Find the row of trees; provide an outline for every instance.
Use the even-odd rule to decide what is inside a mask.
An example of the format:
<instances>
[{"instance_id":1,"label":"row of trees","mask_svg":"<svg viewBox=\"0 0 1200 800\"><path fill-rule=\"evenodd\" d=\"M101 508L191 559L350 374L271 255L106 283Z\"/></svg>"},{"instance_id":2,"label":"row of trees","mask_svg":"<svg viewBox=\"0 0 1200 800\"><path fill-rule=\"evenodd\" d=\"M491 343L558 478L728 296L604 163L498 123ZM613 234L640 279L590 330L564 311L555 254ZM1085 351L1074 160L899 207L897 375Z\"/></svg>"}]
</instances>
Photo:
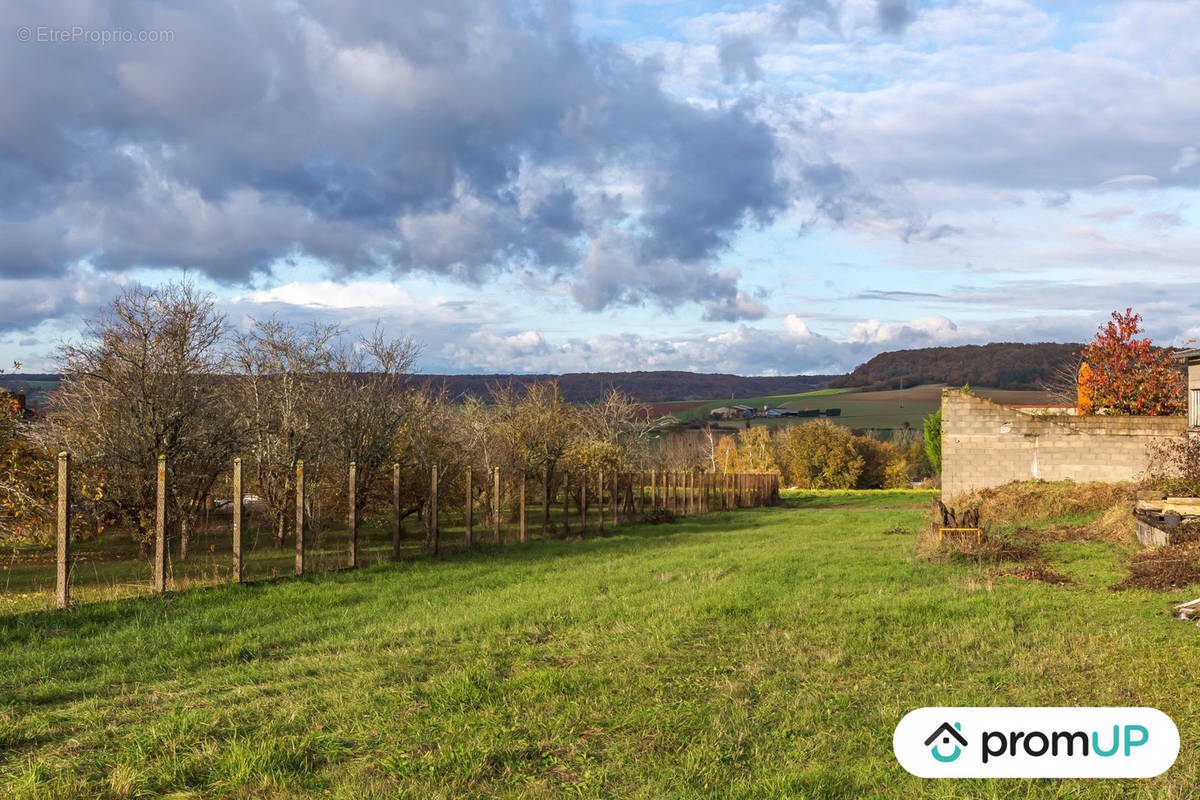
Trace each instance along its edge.
<instances>
[{"instance_id":1,"label":"row of trees","mask_svg":"<svg viewBox=\"0 0 1200 800\"><path fill-rule=\"evenodd\" d=\"M461 403L411 376L418 348L409 337L388 337L382 329L352 342L338 326L315 324L302 329L276 319L252 321L235 333L209 297L184 283L157 288L130 287L90 324L83 342L60 349L63 382L37 420L21 422L7 413L0 443L18 449L6 454L0 485L0 536L10 541L40 540L48 536L53 453L65 449L73 454L81 490L74 504L93 532L115 524L148 549L153 525L155 464L165 454L171 471L168 503L180 540L181 557L187 557L197 525L216 497L226 497L231 459L242 456L247 485L270 520L277 546L289 535L297 461L304 460L311 517L320 520L322 509L343 508L347 463L356 462L358 505L390 502L394 463L400 465L406 516L424 511L433 465L448 487L461 485L467 466L484 475L495 467L536 480L550 493L564 472L627 469L647 463L650 439L659 425L629 399L612 392L604 402L581 408L566 403L554 383L494 387L488 403L472 397Z\"/></svg>"}]
</instances>

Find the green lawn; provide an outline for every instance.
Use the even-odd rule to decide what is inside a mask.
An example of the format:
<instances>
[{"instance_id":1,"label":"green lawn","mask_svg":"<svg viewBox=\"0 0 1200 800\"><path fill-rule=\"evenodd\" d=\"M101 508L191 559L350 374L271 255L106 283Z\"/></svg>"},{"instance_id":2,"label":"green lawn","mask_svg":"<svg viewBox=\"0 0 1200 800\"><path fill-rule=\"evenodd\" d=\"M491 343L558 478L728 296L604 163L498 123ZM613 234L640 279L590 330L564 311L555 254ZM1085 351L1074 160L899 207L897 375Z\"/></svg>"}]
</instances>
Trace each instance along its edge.
<instances>
[{"instance_id":1,"label":"green lawn","mask_svg":"<svg viewBox=\"0 0 1200 800\"><path fill-rule=\"evenodd\" d=\"M0 617L0 796L16 798L137 797L635 797L939 797L1192 797L1200 780L1200 714L1194 677L1200 641L1197 628L1159 613L1195 593L1108 592L1125 552L1105 543L1073 542L1047 548L1052 565L1074 581L1056 586L991 576L978 567L916 561L912 531L924 524L925 493L797 493L784 508L739 511L575 541L551 541L280 582L195 589L175 595ZM890 735L904 712L921 705L1154 705L1174 717L1183 739L1179 762L1162 777L1148 781L934 781L912 778L893 762Z\"/></svg>"}]
</instances>

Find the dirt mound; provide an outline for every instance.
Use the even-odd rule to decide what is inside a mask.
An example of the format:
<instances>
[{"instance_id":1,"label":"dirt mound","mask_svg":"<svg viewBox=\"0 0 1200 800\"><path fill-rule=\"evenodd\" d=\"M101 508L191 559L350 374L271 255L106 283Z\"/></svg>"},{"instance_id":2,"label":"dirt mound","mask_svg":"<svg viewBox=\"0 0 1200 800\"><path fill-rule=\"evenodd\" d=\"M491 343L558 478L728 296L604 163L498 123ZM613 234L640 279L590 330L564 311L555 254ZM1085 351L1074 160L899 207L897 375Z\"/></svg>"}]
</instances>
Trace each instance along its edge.
<instances>
[{"instance_id":1,"label":"dirt mound","mask_svg":"<svg viewBox=\"0 0 1200 800\"><path fill-rule=\"evenodd\" d=\"M1130 576L1108 588L1115 591L1132 588L1167 590L1176 589L1194 583L1200 583L1200 542L1190 542L1146 550L1134 554L1130 559Z\"/></svg>"}]
</instances>

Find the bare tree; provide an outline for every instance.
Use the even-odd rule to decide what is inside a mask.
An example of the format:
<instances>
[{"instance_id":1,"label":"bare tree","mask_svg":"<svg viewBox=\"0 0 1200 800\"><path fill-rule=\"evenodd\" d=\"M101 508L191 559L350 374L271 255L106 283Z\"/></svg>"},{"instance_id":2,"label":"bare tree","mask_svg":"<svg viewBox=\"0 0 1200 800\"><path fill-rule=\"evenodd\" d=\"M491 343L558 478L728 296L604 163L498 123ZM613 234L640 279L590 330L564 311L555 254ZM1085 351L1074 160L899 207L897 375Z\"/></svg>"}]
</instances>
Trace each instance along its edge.
<instances>
[{"instance_id":1,"label":"bare tree","mask_svg":"<svg viewBox=\"0 0 1200 800\"><path fill-rule=\"evenodd\" d=\"M1041 389L1047 392L1058 402L1075 406L1078 401L1078 379L1080 370L1083 363L1083 356L1081 352L1074 357L1067 359L1056 366L1050 376L1041 382Z\"/></svg>"},{"instance_id":2,"label":"bare tree","mask_svg":"<svg viewBox=\"0 0 1200 800\"><path fill-rule=\"evenodd\" d=\"M373 492L391 483L390 466L396 454L403 422L412 407L408 383L419 348L411 337L388 338L381 326L377 326L371 336L359 339L355 344L339 346L332 352L331 371L325 383L324 398L327 408L326 418L330 431L330 442L339 461L357 463L359 511Z\"/></svg>"},{"instance_id":3,"label":"bare tree","mask_svg":"<svg viewBox=\"0 0 1200 800\"><path fill-rule=\"evenodd\" d=\"M570 446L577 429L577 410L564 400L556 382L530 384L519 389L511 385L492 387L492 398L496 411L498 429L508 442L510 462L524 475L536 477L542 484L542 524L544 530L549 530L549 499L554 489L556 471Z\"/></svg>"},{"instance_id":4,"label":"bare tree","mask_svg":"<svg viewBox=\"0 0 1200 800\"><path fill-rule=\"evenodd\" d=\"M249 330L235 338L232 360L238 375L238 391L240 410L251 451L251 467L255 489L270 514L275 532L275 547L281 547L285 539L292 501L293 481L298 459L311 460L314 476L329 433L325 414L329 387L328 374L335 361L334 345L341 331L337 326L314 324L307 328L299 328L273 318L269 320L254 320Z\"/></svg>"},{"instance_id":5,"label":"bare tree","mask_svg":"<svg viewBox=\"0 0 1200 800\"><path fill-rule=\"evenodd\" d=\"M186 557L195 521L220 471L226 466L238 439L228 405L220 396L220 376L226 365L222 349L226 330L224 316L216 311L212 298L186 283L174 283L159 288L127 287L96 319L88 322L83 343L61 346L58 356L64 379L50 402L51 434L57 446L73 450L83 460L102 467L108 476L107 501L138 530L144 549L149 541L154 492L155 465L158 455L166 455L171 471L170 498L181 533L181 557Z\"/></svg>"}]
</instances>

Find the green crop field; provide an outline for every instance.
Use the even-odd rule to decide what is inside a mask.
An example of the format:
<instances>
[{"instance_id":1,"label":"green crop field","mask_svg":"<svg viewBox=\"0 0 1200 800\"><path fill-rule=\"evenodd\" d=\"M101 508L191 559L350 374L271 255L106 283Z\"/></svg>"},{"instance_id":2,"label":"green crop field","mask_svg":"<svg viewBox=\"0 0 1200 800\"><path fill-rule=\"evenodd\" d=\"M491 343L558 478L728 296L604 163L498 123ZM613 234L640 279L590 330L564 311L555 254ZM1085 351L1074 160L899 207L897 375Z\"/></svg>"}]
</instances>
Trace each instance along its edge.
<instances>
[{"instance_id":1,"label":"green crop field","mask_svg":"<svg viewBox=\"0 0 1200 800\"><path fill-rule=\"evenodd\" d=\"M759 409L765 405L796 410L839 408L841 415L829 417L831 421L850 428L883 430L909 427L920 430L924 418L939 408L942 386L924 385L902 390L867 392L851 389L828 389L798 394L707 401L673 415L682 422L706 419L714 408L736 404L746 405ZM1040 405L1054 402L1047 392L980 388L974 390L977 395L1002 404L1019 404ZM773 427L800 424L811 419L803 417L754 418L750 424ZM741 427L745 422L734 420L719 423L724 427Z\"/></svg>"},{"instance_id":2,"label":"green crop field","mask_svg":"<svg viewBox=\"0 0 1200 800\"><path fill-rule=\"evenodd\" d=\"M154 598L0 616L0 795L9 798L251 797L418 798L618 797L623 798L1034 798L1192 798L1200 781L1200 710L1193 669L1200 651L1197 628L1162 613L1192 591L1107 590L1124 572L1125 547L1103 542L1065 542L1046 549L1054 568L1073 581L1059 586L994 576L984 567L925 562L914 555L914 532L926 524L930 492L793 493L784 507L717 514L575 541L542 541L438 559L427 558L298 580L196 589ZM1165 775L1146 781L930 781L909 776L890 753L893 727L908 710L926 705L1074 705L1156 706L1174 717L1183 739L1179 760Z\"/></svg>"}]
</instances>

